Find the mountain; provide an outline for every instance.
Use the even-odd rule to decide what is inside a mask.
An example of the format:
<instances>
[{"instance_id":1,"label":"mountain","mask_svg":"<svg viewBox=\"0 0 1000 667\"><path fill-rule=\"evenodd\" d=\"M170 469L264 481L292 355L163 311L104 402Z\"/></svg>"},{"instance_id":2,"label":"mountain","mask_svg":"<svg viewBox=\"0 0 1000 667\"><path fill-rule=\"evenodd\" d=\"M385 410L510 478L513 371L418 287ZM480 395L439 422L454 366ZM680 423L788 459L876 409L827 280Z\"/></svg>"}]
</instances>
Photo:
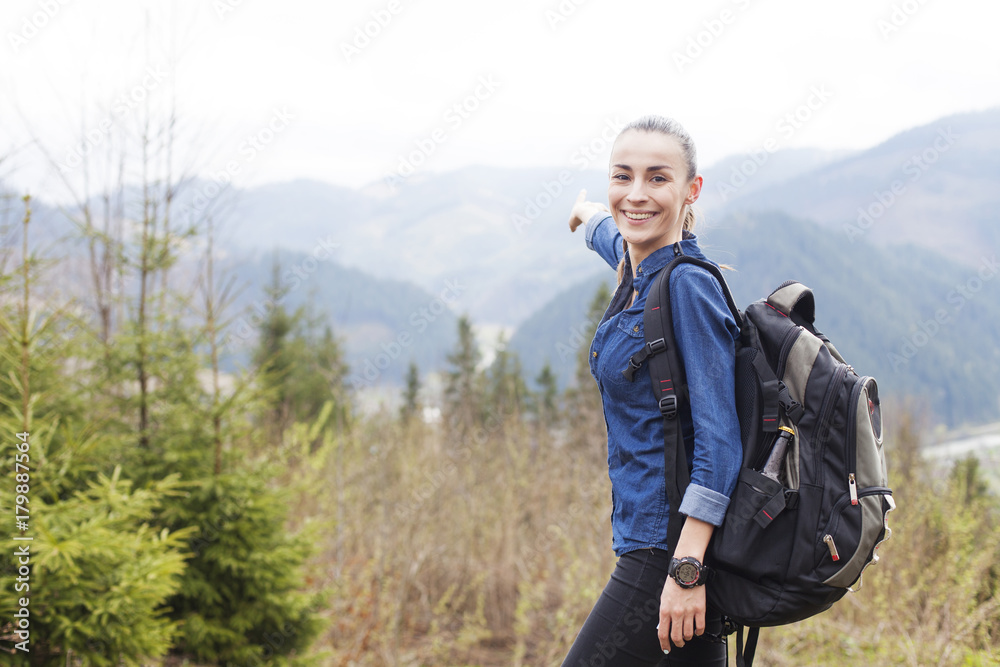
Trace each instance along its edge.
<instances>
[{"instance_id":1,"label":"mountain","mask_svg":"<svg viewBox=\"0 0 1000 667\"><path fill-rule=\"evenodd\" d=\"M961 293L992 260L1000 235L994 216L1000 202L1000 109L948 117L901 133L873 148L857 151L783 150L731 157L704 169L705 187L699 204L707 215L700 233L710 256L738 267L730 282L743 303L766 294L784 278L797 277L818 290L831 334L853 351L859 368L889 369L906 391L935 392L935 406L950 424L1000 411L984 359L991 358L994 339L980 334L1000 327L989 298L996 283L984 280L968 298ZM575 342L574 329L599 280L614 277L585 246L582 233L569 234L566 220L579 189L586 188L592 201L606 198L607 176L603 169L471 167L448 173L419 172L390 187L383 181L352 189L304 179L212 195L218 188L206 181L190 181L177 195L174 211L212 214L218 229L217 249L248 264L239 273L250 284L243 304L252 308L270 274L269 253L277 247L288 254L282 262L309 275L288 278L298 285L288 299L298 304L312 291L318 308L330 316L336 333L347 340L352 366L362 370L382 355L396 356L378 377L394 383L406 368L405 353L419 360L422 372L441 366L452 337L455 315L466 312L480 329L516 331L511 343L520 351L527 375L532 378L560 338ZM47 243L37 232L47 229L54 240L73 229L62 212L36 201L37 223L32 232L33 243ZM7 199L0 222L6 248L15 244L20 215L16 199ZM437 321L416 332L421 310L431 305L441 311ZM914 357L901 363L891 354L916 346ZM865 304L861 312L848 307L851 297ZM962 387L975 388L979 396L968 397ZM945 323L933 326L941 309ZM967 330L976 343L958 337ZM941 366L933 372L926 366L932 360Z\"/></svg>"},{"instance_id":2,"label":"mountain","mask_svg":"<svg viewBox=\"0 0 1000 667\"><path fill-rule=\"evenodd\" d=\"M813 222L774 213L735 214L699 231L702 245L709 257L735 267L726 278L740 307L765 296L785 280L796 279L813 289L817 303L817 325L861 373L876 376L888 401L914 396L921 400L930 416L950 426L994 420L1000 409L1000 379L994 371L1000 364L1000 349L996 344L997 325L1000 321L1000 269L995 259L972 269L914 245L883 247L864 241L853 242ZM614 282L613 270L605 266L600 274L569 289L530 317L512 338L509 346L524 359L548 361L563 382L571 376L575 356L563 353L574 327L585 321L586 309L600 279ZM597 268L604 264L595 254L592 261Z\"/></svg>"},{"instance_id":3,"label":"mountain","mask_svg":"<svg viewBox=\"0 0 1000 667\"><path fill-rule=\"evenodd\" d=\"M581 235L571 236L565 223L580 186L601 193L606 177L598 172L534 169L520 170L474 167L457 172L405 180L391 197L372 186L361 192L346 191L303 180L243 192L232 213L240 229L236 247L244 250L275 245L309 252L322 239L330 239L341 247L337 261L368 272L413 282L433 294L454 280L469 286L454 305L456 312L467 312L477 323L514 326L566 285L588 274L588 254Z\"/></svg>"},{"instance_id":4,"label":"mountain","mask_svg":"<svg viewBox=\"0 0 1000 667\"><path fill-rule=\"evenodd\" d=\"M266 295L265 288L273 283L275 275L284 294L277 300L290 313L301 307L318 319L331 325L336 336L343 341L350 370L348 381L355 388L400 385L410 362L416 362L422 374L444 367L446 355L454 345L457 330L456 317L450 306L462 292L461 284L450 283L436 293L430 293L409 282L374 275L340 264L321 254L280 250L231 256L220 269L220 273L231 277L244 288L231 310L242 314L223 331L228 367L247 362L257 339L257 330L273 303Z\"/></svg>"},{"instance_id":5,"label":"mountain","mask_svg":"<svg viewBox=\"0 0 1000 667\"><path fill-rule=\"evenodd\" d=\"M567 234L565 220L579 190L586 187L590 199L604 201L608 178L603 169L520 169L472 167L449 173L419 173L401 181L393 191L380 182L355 190L305 180L270 185L238 193L231 217L239 222L236 246L245 249L279 246L308 252L322 239L331 238L343 248L338 262L382 275L389 266L396 279L412 281L433 294L448 280L464 280L470 287L454 306L478 323L514 327L566 287L593 272L583 240ZM710 222L738 212L776 211L817 222L850 241L866 240L882 245L916 245L971 265L979 261L978 249L996 247L1000 234L992 216L1000 202L1000 109L948 117L902 133L871 149L860 151L781 150L728 158L704 170L705 186L700 203Z\"/></svg>"},{"instance_id":6,"label":"mountain","mask_svg":"<svg viewBox=\"0 0 1000 667\"><path fill-rule=\"evenodd\" d=\"M729 156L701 170L705 185L698 202L699 207L708 210L716 210L735 198L778 184L854 155L858 151L838 150L834 151L809 148L783 149L770 153L762 148L747 155L737 155Z\"/></svg>"},{"instance_id":7,"label":"mountain","mask_svg":"<svg viewBox=\"0 0 1000 667\"><path fill-rule=\"evenodd\" d=\"M585 335L589 327L595 324L588 321L588 308L602 283L613 292L615 276L612 270L605 265L605 270L565 289L536 311L517 328L506 347L517 353L527 373L527 379L534 378L547 362L551 366L560 387L565 388L571 385L580 349L590 347L591 339ZM595 265L602 265L603 261L594 254Z\"/></svg>"},{"instance_id":8,"label":"mountain","mask_svg":"<svg viewBox=\"0 0 1000 667\"><path fill-rule=\"evenodd\" d=\"M739 211L779 211L818 222L850 240L865 239L883 245L915 245L936 251L971 266L980 262L983 249L996 249L1000 238L996 212L1000 209L1000 120L1000 108L987 111L955 115L900 133L879 145L758 188L756 174L747 175L744 187L731 188L740 179L732 172L714 185L705 184L713 195L706 200L710 211L719 215Z\"/></svg>"}]
</instances>

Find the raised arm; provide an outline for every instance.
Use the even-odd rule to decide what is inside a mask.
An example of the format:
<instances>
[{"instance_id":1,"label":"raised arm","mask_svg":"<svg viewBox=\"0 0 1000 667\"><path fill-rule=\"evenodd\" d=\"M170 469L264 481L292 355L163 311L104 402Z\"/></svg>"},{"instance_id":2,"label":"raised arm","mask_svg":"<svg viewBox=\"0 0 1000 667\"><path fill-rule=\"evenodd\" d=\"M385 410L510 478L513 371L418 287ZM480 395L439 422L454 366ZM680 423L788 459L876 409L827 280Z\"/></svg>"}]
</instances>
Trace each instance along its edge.
<instances>
[{"instance_id":1,"label":"raised arm","mask_svg":"<svg viewBox=\"0 0 1000 667\"><path fill-rule=\"evenodd\" d=\"M581 225L585 225L585 237L588 248L598 253L612 268L616 268L623 255L622 239L606 206L586 200L586 190L581 190L571 212L569 223L570 230L575 232Z\"/></svg>"}]
</instances>

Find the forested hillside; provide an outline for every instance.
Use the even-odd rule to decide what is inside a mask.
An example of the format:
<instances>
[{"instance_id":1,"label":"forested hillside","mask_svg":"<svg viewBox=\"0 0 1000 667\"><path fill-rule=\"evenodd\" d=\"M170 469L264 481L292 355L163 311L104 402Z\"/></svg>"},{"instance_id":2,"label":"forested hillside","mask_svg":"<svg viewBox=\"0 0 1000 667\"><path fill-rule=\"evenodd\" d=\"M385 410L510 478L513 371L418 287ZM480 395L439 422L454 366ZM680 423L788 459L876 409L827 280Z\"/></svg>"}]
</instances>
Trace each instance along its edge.
<instances>
[{"instance_id":1,"label":"forested hillside","mask_svg":"<svg viewBox=\"0 0 1000 667\"><path fill-rule=\"evenodd\" d=\"M876 376L887 396L918 399L925 407L927 415L950 426L995 421L1000 413L1000 378L992 371L1000 362L1000 352L996 345L997 324L1000 320L1000 280L995 279L1000 267L990 262L971 268L946 259L923 248L900 246L881 247L849 240L814 223L775 212L734 215L702 225L699 231L707 255L736 269L725 274L739 306L764 297L785 280L795 279L811 287L817 298L817 326L830 337L859 372ZM594 266L605 267L599 276L568 289L526 321L511 340L511 348L519 353L529 369L548 362L562 382L571 378L573 360L566 355L568 346L579 345L573 334L585 320L586 306L601 280L614 283L614 272L594 253Z\"/></svg>"}]
</instances>

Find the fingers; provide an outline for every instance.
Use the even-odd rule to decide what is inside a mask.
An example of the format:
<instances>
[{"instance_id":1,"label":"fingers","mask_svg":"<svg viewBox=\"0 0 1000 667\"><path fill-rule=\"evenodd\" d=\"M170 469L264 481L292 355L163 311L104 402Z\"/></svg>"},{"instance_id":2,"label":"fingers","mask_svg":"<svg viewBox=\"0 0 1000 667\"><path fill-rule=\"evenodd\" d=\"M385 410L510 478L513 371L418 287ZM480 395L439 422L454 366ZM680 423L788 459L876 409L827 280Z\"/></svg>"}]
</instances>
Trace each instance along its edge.
<instances>
[{"instance_id":1,"label":"fingers","mask_svg":"<svg viewBox=\"0 0 1000 667\"><path fill-rule=\"evenodd\" d=\"M675 620L671 625L671 632L670 637L673 644L678 647L683 647L687 641L694 637L691 628L692 623L689 618L681 618Z\"/></svg>"},{"instance_id":2,"label":"fingers","mask_svg":"<svg viewBox=\"0 0 1000 667\"><path fill-rule=\"evenodd\" d=\"M662 650L667 651L674 647L679 648L684 646L686 642L691 641L696 635L701 636L704 632L704 618L699 622L696 616L678 614L674 617L662 620L658 626L658 637Z\"/></svg>"},{"instance_id":3,"label":"fingers","mask_svg":"<svg viewBox=\"0 0 1000 667\"><path fill-rule=\"evenodd\" d=\"M658 637L661 648L667 654L674 646L671 642L671 624L669 620L662 620L661 616L661 622L657 625Z\"/></svg>"},{"instance_id":4,"label":"fingers","mask_svg":"<svg viewBox=\"0 0 1000 667\"><path fill-rule=\"evenodd\" d=\"M672 579L668 579L665 583L660 609L658 631L658 638L662 649L666 651L674 647L682 647L689 641L705 632L706 622L706 606L704 586L693 589L681 589L674 584Z\"/></svg>"}]
</instances>

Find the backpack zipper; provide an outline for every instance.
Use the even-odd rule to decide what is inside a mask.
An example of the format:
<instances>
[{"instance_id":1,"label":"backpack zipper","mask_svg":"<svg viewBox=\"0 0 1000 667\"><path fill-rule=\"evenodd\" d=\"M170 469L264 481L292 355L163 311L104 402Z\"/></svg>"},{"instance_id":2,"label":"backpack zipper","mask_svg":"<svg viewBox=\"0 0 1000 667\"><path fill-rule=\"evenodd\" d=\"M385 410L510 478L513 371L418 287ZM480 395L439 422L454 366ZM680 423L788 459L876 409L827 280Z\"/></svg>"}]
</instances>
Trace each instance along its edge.
<instances>
[{"instance_id":1,"label":"backpack zipper","mask_svg":"<svg viewBox=\"0 0 1000 667\"><path fill-rule=\"evenodd\" d=\"M800 326L795 326L784 334L779 350L778 363L776 369L776 376L779 381L782 381L789 353L791 349L798 337L805 330Z\"/></svg>"},{"instance_id":2,"label":"backpack zipper","mask_svg":"<svg viewBox=\"0 0 1000 667\"><path fill-rule=\"evenodd\" d=\"M849 488L852 492L852 504L857 504L856 480L855 475L857 471L857 440L856 436L857 424L857 404L862 392L871 376L864 376L857 380L851 392L850 404L851 408L847 419L847 456L849 467L849 476L848 480Z\"/></svg>"},{"instance_id":3,"label":"backpack zipper","mask_svg":"<svg viewBox=\"0 0 1000 667\"><path fill-rule=\"evenodd\" d=\"M829 547L833 540L832 535L838 531L840 514L849 501L855 506L853 495L840 498L831 511L831 518L829 522L822 541ZM879 495L887 496L891 498L892 492L888 487L868 487L857 493L858 498L862 498L870 496ZM894 506L894 502L890 501L890 504ZM832 556L835 545L831 551Z\"/></svg>"},{"instance_id":4,"label":"backpack zipper","mask_svg":"<svg viewBox=\"0 0 1000 667\"><path fill-rule=\"evenodd\" d=\"M839 553L833 538L831 534L826 534L823 539L827 546L829 550L832 560L835 562L839 561Z\"/></svg>"},{"instance_id":5,"label":"backpack zipper","mask_svg":"<svg viewBox=\"0 0 1000 667\"><path fill-rule=\"evenodd\" d=\"M825 445L830 433L829 414L833 406L833 402L832 398L836 390L836 386L840 384L847 373L847 369L845 365L840 365L835 372L828 385L825 394L823 404L819 413L815 433L820 434L817 440L818 444ZM849 457L849 471L853 472L856 464L853 459ZM850 446L854 439L848 438L848 443L849 449L847 453L851 455Z\"/></svg>"}]
</instances>

